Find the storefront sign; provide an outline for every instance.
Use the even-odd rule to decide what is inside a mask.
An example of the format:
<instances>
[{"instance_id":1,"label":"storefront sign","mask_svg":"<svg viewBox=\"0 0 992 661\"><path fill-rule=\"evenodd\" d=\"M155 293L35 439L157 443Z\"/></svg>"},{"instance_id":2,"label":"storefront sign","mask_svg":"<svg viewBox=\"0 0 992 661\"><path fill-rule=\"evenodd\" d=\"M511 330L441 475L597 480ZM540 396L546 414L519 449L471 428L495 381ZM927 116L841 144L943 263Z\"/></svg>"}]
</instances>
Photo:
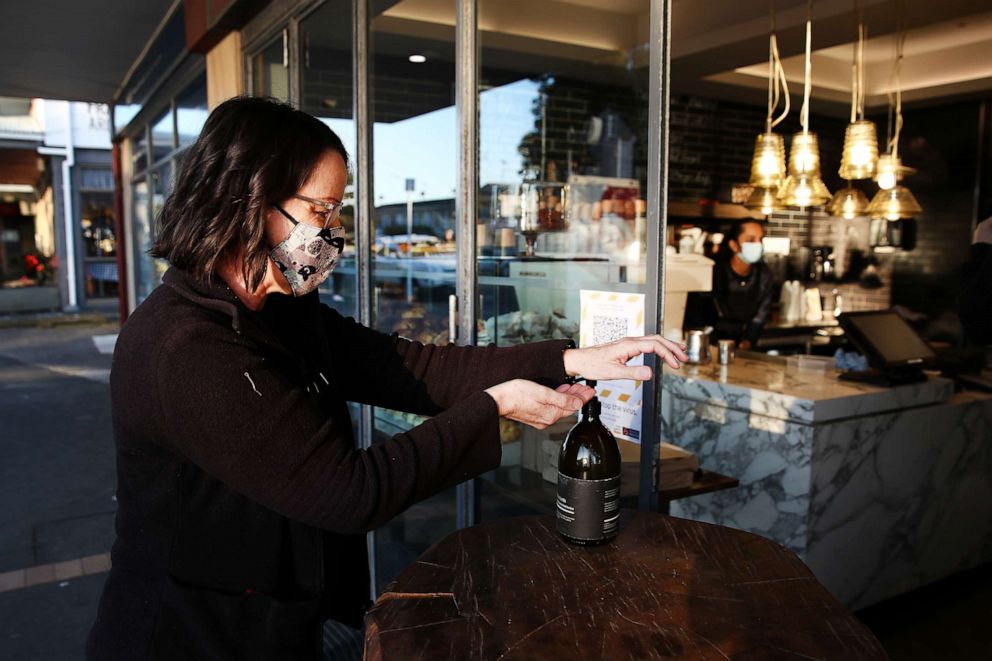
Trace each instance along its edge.
<instances>
[{"instance_id":1,"label":"storefront sign","mask_svg":"<svg viewBox=\"0 0 992 661\"><path fill-rule=\"evenodd\" d=\"M586 347L614 341L626 337L644 335L645 298L644 294L634 294L584 290L580 290L580 347ZM597 382L597 390L602 406L601 421L617 438L640 443L643 405L643 388L641 382L626 380ZM631 365L643 365L643 357L639 356L627 364Z\"/></svg>"}]
</instances>

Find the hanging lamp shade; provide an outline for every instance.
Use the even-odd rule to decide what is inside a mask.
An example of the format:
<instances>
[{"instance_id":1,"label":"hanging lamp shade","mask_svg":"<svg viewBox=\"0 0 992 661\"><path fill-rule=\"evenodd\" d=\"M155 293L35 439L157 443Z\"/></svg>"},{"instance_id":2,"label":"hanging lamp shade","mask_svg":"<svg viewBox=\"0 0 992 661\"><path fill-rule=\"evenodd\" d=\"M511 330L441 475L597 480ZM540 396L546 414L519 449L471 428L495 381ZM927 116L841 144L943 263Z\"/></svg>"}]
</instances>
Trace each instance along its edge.
<instances>
[{"instance_id":1,"label":"hanging lamp shade","mask_svg":"<svg viewBox=\"0 0 992 661\"><path fill-rule=\"evenodd\" d=\"M847 219L852 219L866 214L869 206L869 201L862 191L849 185L849 186L837 192L830 201L827 207L828 212L835 217L841 217Z\"/></svg>"},{"instance_id":2,"label":"hanging lamp shade","mask_svg":"<svg viewBox=\"0 0 992 661\"><path fill-rule=\"evenodd\" d=\"M890 153L879 156L876 171L874 178L879 187L884 190L889 190L895 187L903 177L915 173L915 169L903 165L899 157Z\"/></svg>"},{"instance_id":3,"label":"hanging lamp shade","mask_svg":"<svg viewBox=\"0 0 992 661\"><path fill-rule=\"evenodd\" d=\"M819 206L825 204L832 196L820 177L820 159L817 134L810 132L798 132L793 137L789 160L789 174L779 191L779 199L784 205L804 208L810 206Z\"/></svg>"},{"instance_id":4,"label":"hanging lamp shade","mask_svg":"<svg viewBox=\"0 0 992 661\"><path fill-rule=\"evenodd\" d=\"M813 132L801 132L793 135L789 159L789 175L795 176L802 175L810 175L819 178L821 173L820 166L820 159L817 134Z\"/></svg>"},{"instance_id":5,"label":"hanging lamp shade","mask_svg":"<svg viewBox=\"0 0 992 661\"><path fill-rule=\"evenodd\" d=\"M847 125L839 175L846 180L855 180L872 178L875 173L877 162L879 158L877 132L875 123L869 120L858 120Z\"/></svg>"},{"instance_id":6,"label":"hanging lamp shade","mask_svg":"<svg viewBox=\"0 0 992 661\"><path fill-rule=\"evenodd\" d=\"M765 188L756 186L744 204L745 208L757 211L767 216L782 206L778 201L777 188L771 187Z\"/></svg>"},{"instance_id":7,"label":"hanging lamp shade","mask_svg":"<svg viewBox=\"0 0 992 661\"><path fill-rule=\"evenodd\" d=\"M831 198L831 194L820 177L806 174L800 175L789 175L779 192L779 199L782 204L801 208L824 205Z\"/></svg>"},{"instance_id":8,"label":"hanging lamp shade","mask_svg":"<svg viewBox=\"0 0 992 661\"><path fill-rule=\"evenodd\" d=\"M868 207L868 213L873 218L884 218L890 221L912 218L919 214L922 209L915 197L906 186L896 185L889 189L881 189L876 194Z\"/></svg>"},{"instance_id":9,"label":"hanging lamp shade","mask_svg":"<svg viewBox=\"0 0 992 661\"><path fill-rule=\"evenodd\" d=\"M785 150L783 137L771 131L757 135L752 162L750 184L758 188L779 188L786 175Z\"/></svg>"}]
</instances>

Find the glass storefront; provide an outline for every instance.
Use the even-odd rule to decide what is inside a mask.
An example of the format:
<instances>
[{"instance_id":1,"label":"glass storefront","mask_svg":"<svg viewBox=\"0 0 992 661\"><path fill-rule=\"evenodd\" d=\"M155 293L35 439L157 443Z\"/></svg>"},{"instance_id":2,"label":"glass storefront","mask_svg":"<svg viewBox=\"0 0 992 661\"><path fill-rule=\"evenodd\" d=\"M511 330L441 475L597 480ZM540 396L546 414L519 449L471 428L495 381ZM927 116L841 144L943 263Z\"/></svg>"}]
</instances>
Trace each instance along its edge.
<instances>
[{"instance_id":1,"label":"glass storefront","mask_svg":"<svg viewBox=\"0 0 992 661\"><path fill-rule=\"evenodd\" d=\"M341 136L353 159L343 220L348 232L345 256L334 276L321 290L322 301L359 318L363 299L370 302L364 321L377 329L427 343L446 344L458 326L456 293L475 291L475 332L466 341L504 346L537 340L579 336L579 289L652 295L658 288L645 266L647 247L657 236L647 221L650 74L646 40L652 0L625 1L610 32L610 43L591 42L596 26L577 27L565 36L545 30L537 17L511 16L499 0L478 0L477 9L487 24L477 31L478 162L477 209L472 223L460 223L456 211L464 156L460 156L457 58L458 2L369 4L367 57L356 63L353 49L353 0L333 0L303 4L280 24L251 26L254 41L245 48L252 94L276 96L320 118ZM380 589L421 552L460 523L553 510L555 449L572 421L566 420L543 432L504 419L502 467L476 481L474 489L450 490L416 505L374 534L375 575ZM374 408L366 434L376 443L424 421L420 416ZM372 239L367 260L369 292L360 291L361 267L355 237L367 224ZM371 176L371 218L360 218L356 185L362 176ZM373 145L367 173L358 168L355 147L366 129ZM369 108L368 127L358 126L356 96L365 93ZM356 86L355 65L369 70L367 90ZM474 227L475 237L457 236L459 226ZM471 287L458 279L470 272ZM575 2L579 14L589 8Z\"/></svg>"},{"instance_id":2,"label":"glass storefront","mask_svg":"<svg viewBox=\"0 0 992 661\"><path fill-rule=\"evenodd\" d=\"M579 289L647 295L647 332L652 332L652 299L658 300L658 269L649 269L647 256L660 237L659 208L648 222L649 191L659 200L659 169L649 167L649 151L662 141L661 112L648 112L658 94L658 63L648 42L650 21L658 18L662 0L628 0L607 12L583 2L561 2L575 12L564 30L549 31L540 15L518 15L498 0L375 3L364 0L299 1L261 12L243 31L246 93L278 97L317 117L340 135L352 159L342 218L347 234L345 251L335 275L319 289L323 302L378 329L427 343L511 344L579 335ZM468 486L450 490L418 504L369 537L378 589L419 554L456 526L518 514L551 513L554 501L554 459L569 419L541 432L502 420L503 465ZM145 255L154 233L154 221L184 148L194 139L207 115L203 76L194 85L179 91L140 131L131 126L131 211L137 303L158 283L162 267ZM352 407L362 442L380 442L423 421L411 413ZM595 22L583 23L582 15L613 15L606 39ZM478 142L461 143L475 106ZM657 415L645 393L645 419ZM467 34L478 44L464 51ZM458 209L470 209L471 218L459 217Z\"/></svg>"}]
</instances>

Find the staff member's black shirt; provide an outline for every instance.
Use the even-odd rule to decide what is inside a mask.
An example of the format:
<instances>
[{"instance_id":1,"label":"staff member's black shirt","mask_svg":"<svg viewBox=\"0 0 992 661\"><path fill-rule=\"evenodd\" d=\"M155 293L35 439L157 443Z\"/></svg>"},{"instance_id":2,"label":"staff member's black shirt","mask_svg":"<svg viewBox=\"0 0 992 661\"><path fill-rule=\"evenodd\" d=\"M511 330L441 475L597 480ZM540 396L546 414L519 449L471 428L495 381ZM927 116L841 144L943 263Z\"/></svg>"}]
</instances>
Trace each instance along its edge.
<instances>
[{"instance_id":1,"label":"staff member's black shirt","mask_svg":"<svg viewBox=\"0 0 992 661\"><path fill-rule=\"evenodd\" d=\"M768 267L762 262L754 263L748 276L742 276L733 271L729 259L718 259L713 268L713 288L710 294L693 295L687 305L685 320L686 328L713 325L715 338L730 338L738 342L749 340L754 346L769 316L774 293L774 279Z\"/></svg>"}]
</instances>

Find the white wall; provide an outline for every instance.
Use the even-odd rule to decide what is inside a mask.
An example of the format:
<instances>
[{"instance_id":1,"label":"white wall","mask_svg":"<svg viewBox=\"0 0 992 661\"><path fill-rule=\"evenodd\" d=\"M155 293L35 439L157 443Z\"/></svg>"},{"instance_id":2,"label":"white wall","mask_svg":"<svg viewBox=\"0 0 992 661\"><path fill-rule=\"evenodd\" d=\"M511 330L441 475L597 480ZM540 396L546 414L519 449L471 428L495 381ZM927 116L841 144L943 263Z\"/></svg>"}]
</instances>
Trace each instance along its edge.
<instances>
[{"instance_id":1,"label":"white wall","mask_svg":"<svg viewBox=\"0 0 992 661\"><path fill-rule=\"evenodd\" d=\"M109 108L104 104L71 102L73 139L75 148L110 149ZM52 147L64 147L66 142L66 106L70 102L36 99L32 110L41 124L45 135L45 145Z\"/></svg>"}]
</instances>

